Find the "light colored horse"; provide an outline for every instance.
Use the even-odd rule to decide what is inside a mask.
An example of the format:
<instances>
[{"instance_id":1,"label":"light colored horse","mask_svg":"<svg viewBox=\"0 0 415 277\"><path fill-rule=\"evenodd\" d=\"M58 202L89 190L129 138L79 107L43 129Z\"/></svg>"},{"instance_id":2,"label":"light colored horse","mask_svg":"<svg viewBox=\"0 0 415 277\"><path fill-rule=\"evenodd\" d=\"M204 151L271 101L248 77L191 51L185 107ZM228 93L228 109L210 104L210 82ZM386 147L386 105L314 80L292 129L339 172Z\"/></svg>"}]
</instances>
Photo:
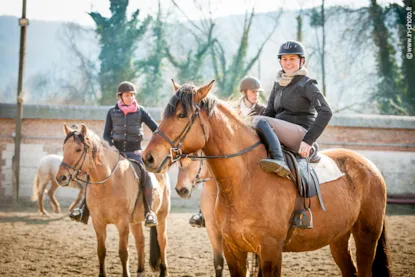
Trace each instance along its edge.
<instances>
[{"instance_id":1,"label":"light colored horse","mask_svg":"<svg viewBox=\"0 0 415 277\"><path fill-rule=\"evenodd\" d=\"M106 252L106 228L108 224L114 224L119 231L119 255L122 267L123 277L130 277L129 264L128 237L130 231L134 234L138 258L137 276L144 276L144 239L143 226L144 216L143 193L140 189L140 183L144 177L143 168L138 174L138 181L131 163L119 153L109 148L108 144L83 124L79 132L68 128L65 123L64 128L66 136L63 146L63 160L56 177L60 185L65 186L73 179L83 181L77 176L78 172L85 172L89 177L86 194L86 200L90 213L97 238L97 250L99 261L99 276L106 276L105 260ZM159 185L153 190L153 210L157 215L159 221L157 226L150 228L150 264L153 270L160 270L160 276L167 276L166 247L167 243L166 222L170 207L170 188L168 174L160 174L156 176Z\"/></svg>"},{"instance_id":2,"label":"light colored horse","mask_svg":"<svg viewBox=\"0 0 415 277\"><path fill-rule=\"evenodd\" d=\"M263 276L281 276L282 262L282 252L300 252L316 250L330 244L331 253L343 276L391 276L390 272L385 220L386 202L386 185L380 172L372 162L355 152L347 149L332 149L322 152L337 164L345 175L320 187L327 211L323 211L316 196L312 200L314 229L293 228L291 222L299 200L297 190L291 180L262 170L257 163L267 157L267 151L254 130L247 126L228 108L214 97L207 96L214 83L209 84L198 88L192 85L179 86L174 83L175 94L170 100L158 129L153 135L143 154L143 160L148 170L155 172L165 172L174 161L201 150L209 157L208 163L218 183L218 195L215 212L222 235L224 252L231 276L245 276L247 252L255 252L259 257ZM349 240L352 234L355 241L357 269L352 259L349 246Z\"/></svg>"},{"instance_id":3,"label":"light colored horse","mask_svg":"<svg viewBox=\"0 0 415 277\"><path fill-rule=\"evenodd\" d=\"M59 203L54 195L56 191L59 186L56 177L59 167L62 161L63 157L55 154L51 154L42 158L39 163L33 183L32 201L38 201L38 212L42 214L47 215L48 214L44 207L43 203L44 193L46 192L48 193L52 209L56 213L60 213L61 211ZM81 200L84 192L84 187L79 183L73 181L68 185L73 188L79 189L78 195L75 201L71 204L69 208L70 213L78 204ZM46 188L49 183L51 184L49 189Z\"/></svg>"}]
</instances>

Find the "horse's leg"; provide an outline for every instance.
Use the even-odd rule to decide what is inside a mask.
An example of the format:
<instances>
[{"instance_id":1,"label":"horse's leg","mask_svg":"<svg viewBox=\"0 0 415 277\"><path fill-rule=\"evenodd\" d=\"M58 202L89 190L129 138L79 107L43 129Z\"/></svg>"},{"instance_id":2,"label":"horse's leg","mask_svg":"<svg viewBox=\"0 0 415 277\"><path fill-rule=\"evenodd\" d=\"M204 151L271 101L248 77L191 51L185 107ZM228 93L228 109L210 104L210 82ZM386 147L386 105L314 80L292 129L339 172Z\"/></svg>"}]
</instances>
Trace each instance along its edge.
<instances>
[{"instance_id":1,"label":"horse's leg","mask_svg":"<svg viewBox=\"0 0 415 277\"><path fill-rule=\"evenodd\" d=\"M105 244L106 242L106 224L102 224L98 222L93 217L92 219L94 228L96 233L97 239L97 251L99 262L99 277L105 277L106 275L105 262L106 252L106 248Z\"/></svg>"},{"instance_id":2,"label":"horse's leg","mask_svg":"<svg viewBox=\"0 0 415 277\"><path fill-rule=\"evenodd\" d=\"M144 252L145 248L145 239L143 231L143 227L142 223L137 223L135 224L130 224L130 229L134 235L137 254L138 256L138 262L137 277L144 276L145 266L144 268L145 260L145 256Z\"/></svg>"},{"instance_id":3,"label":"horse's leg","mask_svg":"<svg viewBox=\"0 0 415 277\"><path fill-rule=\"evenodd\" d=\"M129 263L128 242L129 228L129 224L128 220L124 221L120 221L116 226L118 230L119 234L119 256L121 261L123 273L122 277L130 277L129 267Z\"/></svg>"},{"instance_id":4,"label":"horse's leg","mask_svg":"<svg viewBox=\"0 0 415 277\"><path fill-rule=\"evenodd\" d=\"M42 214L47 215L48 213L44 208L43 202L44 198L44 192L48 183L49 182L45 182L42 178L42 176L38 177L41 178L39 182L40 182L40 184L38 194L38 212Z\"/></svg>"},{"instance_id":5,"label":"horse's leg","mask_svg":"<svg viewBox=\"0 0 415 277\"><path fill-rule=\"evenodd\" d=\"M167 215L163 213L157 215L159 220L157 227L157 239L160 249L160 277L162 277L167 276L168 272L167 265L166 253L167 239L166 224L167 226L166 217Z\"/></svg>"},{"instance_id":6,"label":"horse's leg","mask_svg":"<svg viewBox=\"0 0 415 277\"><path fill-rule=\"evenodd\" d=\"M377 243L382 231L383 219L375 216L374 212L371 216L370 214L360 215L358 220L355 224L352 229L352 233L355 240L356 248L356 255L358 275L360 277L372 276L372 266L375 256Z\"/></svg>"},{"instance_id":7,"label":"horse's leg","mask_svg":"<svg viewBox=\"0 0 415 277\"><path fill-rule=\"evenodd\" d=\"M213 184L213 191L211 186L211 184L206 183L202 191L200 198L200 204L206 223L206 227L209 239L211 243L213 251L215 275L217 277L223 276L224 259L223 254L222 239L222 235L219 229L214 212L215 207L216 195L216 181Z\"/></svg>"},{"instance_id":8,"label":"horse's leg","mask_svg":"<svg viewBox=\"0 0 415 277\"><path fill-rule=\"evenodd\" d=\"M206 221L206 225L208 236L212 246L213 252L214 261L215 275L216 277L220 277L223 276L224 260L223 253L222 240L222 236L220 232L217 227L218 226L212 226L213 224ZM214 224L216 224L215 221Z\"/></svg>"},{"instance_id":9,"label":"horse's leg","mask_svg":"<svg viewBox=\"0 0 415 277\"><path fill-rule=\"evenodd\" d=\"M84 194L84 189L80 189L79 193L78 194L77 198L70 206L68 210L70 211L68 212L72 212L82 199L82 198Z\"/></svg>"},{"instance_id":10,"label":"horse's leg","mask_svg":"<svg viewBox=\"0 0 415 277\"><path fill-rule=\"evenodd\" d=\"M280 244L262 244L260 248L260 264L262 276L266 277L269 276L281 276L282 262L282 248L283 244L282 240Z\"/></svg>"},{"instance_id":11,"label":"horse's leg","mask_svg":"<svg viewBox=\"0 0 415 277\"><path fill-rule=\"evenodd\" d=\"M233 277L242 277L247 276L247 270L246 266L247 252L243 252L235 249L235 247L233 247L226 243L223 243L223 247L226 260L229 268L230 274Z\"/></svg>"},{"instance_id":12,"label":"horse's leg","mask_svg":"<svg viewBox=\"0 0 415 277\"><path fill-rule=\"evenodd\" d=\"M349 240L351 232L347 232L347 233L330 244L330 247L333 258L340 269L343 277L352 276L356 276L357 271L352 259L349 246Z\"/></svg>"},{"instance_id":13,"label":"horse's leg","mask_svg":"<svg viewBox=\"0 0 415 277\"><path fill-rule=\"evenodd\" d=\"M60 207L60 205L55 196L55 192L57 189L59 185L58 186L57 182L52 179L51 183L51 187L48 192L49 198L51 202L51 205L52 209L55 213L59 213L61 212Z\"/></svg>"}]
</instances>

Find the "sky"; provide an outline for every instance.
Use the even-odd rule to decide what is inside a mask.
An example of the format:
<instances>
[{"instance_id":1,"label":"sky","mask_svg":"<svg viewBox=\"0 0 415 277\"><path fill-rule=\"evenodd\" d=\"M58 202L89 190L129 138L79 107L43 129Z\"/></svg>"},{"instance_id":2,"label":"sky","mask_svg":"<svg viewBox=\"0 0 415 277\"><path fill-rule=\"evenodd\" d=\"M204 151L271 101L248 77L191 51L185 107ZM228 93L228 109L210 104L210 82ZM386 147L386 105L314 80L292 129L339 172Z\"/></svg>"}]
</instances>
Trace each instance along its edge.
<instances>
[{"instance_id":1,"label":"sky","mask_svg":"<svg viewBox=\"0 0 415 277\"><path fill-rule=\"evenodd\" d=\"M109 7L109 0L27 0L27 6L26 17L30 19L35 19L49 21L73 21L83 25L93 25L93 21L86 12L97 11L106 16L110 16ZM320 5L321 0L231 0L175 0L176 2L191 20L200 18L201 14L195 7L194 2L211 3L211 8L213 17L219 17L234 14L243 14L247 10L255 6L255 11L259 13L261 12L274 11L282 7L285 9L293 9L308 8ZM157 10L157 0L131 0L128 7L128 14L137 9L140 9L140 13L143 17L148 14L153 15ZM22 9L22 0L0 0L0 15L11 15L21 17ZM326 7L334 5L346 5L353 8L357 8L369 4L370 0L325 0ZM161 0L161 7L166 11L175 9L172 0ZM380 5L398 1L388 0L377 0ZM186 20L183 16L182 20Z\"/></svg>"}]
</instances>

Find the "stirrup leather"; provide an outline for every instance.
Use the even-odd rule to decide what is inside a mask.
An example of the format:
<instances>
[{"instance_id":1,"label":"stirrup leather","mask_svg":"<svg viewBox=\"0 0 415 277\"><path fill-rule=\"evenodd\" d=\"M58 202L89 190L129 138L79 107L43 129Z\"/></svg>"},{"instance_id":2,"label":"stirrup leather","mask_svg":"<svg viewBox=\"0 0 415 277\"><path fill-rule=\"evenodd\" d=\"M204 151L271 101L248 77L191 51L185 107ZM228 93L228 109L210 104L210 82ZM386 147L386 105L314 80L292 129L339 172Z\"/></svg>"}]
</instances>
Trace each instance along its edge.
<instances>
[{"instance_id":1,"label":"stirrup leather","mask_svg":"<svg viewBox=\"0 0 415 277\"><path fill-rule=\"evenodd\" d=\"M313 217L310 208L309 208L301 210L297 211L296 210L294 217L292 221L292 226L296 228L307 229L312 229L313 227Z\"/></svg>"}]
</instances>

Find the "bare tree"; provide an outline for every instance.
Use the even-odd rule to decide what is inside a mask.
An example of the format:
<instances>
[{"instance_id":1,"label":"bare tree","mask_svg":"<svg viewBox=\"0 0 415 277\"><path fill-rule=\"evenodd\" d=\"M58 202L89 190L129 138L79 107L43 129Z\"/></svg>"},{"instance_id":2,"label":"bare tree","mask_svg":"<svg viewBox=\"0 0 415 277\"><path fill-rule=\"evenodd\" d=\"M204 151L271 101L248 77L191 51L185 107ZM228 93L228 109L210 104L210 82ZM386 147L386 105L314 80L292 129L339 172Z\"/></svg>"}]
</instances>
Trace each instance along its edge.
<instances>
[{"instance_id":1,"label":"bare tree","mask_svg":"<svg viewBox=\"0 0 415 277\"><path fill-rule=\"evenodd\" d=\"M98 62L97 54L98 50L90 46L96 44L96 42L93 29L85 27L75 23L66 23L61 27L60 38L64 45L67 53L71 56L74 63L74 68L67 68L67 75L59 80L60 89L67 91L67 100L82 103L86 102L96 104L99 98ZM80 43L88 45L88 49L81 49Z\"/></svg>"},{"instance_id":2,"label":"bare tree","mask_svg":"<svg viewBox=\"0 0 415 277\"><path fill-rule=\"evenodd\" d=\"M215 76L219 89L219 95L226 97L239 93L236 89L240 79L247 75L253 66L258 60L266 44L270 39L276 30L282 11L281 9L277 15L272 18L273 23L273 27L259 47L254 56L248 59L249 36L251 29L252 23L255 16L255 12L253 8L250 13L246 12L244 20L242 33L240 39L239 45L235 55L232 56L232 62L228 63L222 42L218 39L215 41L214 46L211 50L212 63L213 65Z\"/></svg>"}]
</instances>

